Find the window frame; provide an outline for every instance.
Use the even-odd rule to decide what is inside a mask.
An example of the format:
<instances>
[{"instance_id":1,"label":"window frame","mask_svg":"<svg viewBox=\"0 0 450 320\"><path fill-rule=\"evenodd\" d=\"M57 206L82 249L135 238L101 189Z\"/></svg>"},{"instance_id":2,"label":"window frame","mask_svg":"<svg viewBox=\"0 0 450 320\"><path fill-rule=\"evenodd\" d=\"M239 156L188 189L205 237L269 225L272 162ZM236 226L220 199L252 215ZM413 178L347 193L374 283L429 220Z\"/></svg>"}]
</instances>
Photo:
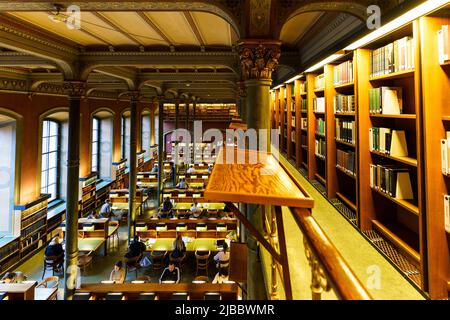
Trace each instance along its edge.
<instances>
[{"instance_id":1,"label":"window frame","mask_svg":"<svg viewBox=\"0 0 450 320\"><path fill-rule=\"evenodd\" d=\"M97 178L99 178L101 170L101 145L102 141L101 137L102 131L102 119L94 116L92 119L91 141L91 172L96 172L97 174ZM97 143L96 154L95 152L96 158L96 165L95 163L96 170L94 170L94 165L93 161L94 153L94 143ZM96 137L94 137L94 124L95 120L97 122Z\"/></svg>"},{"instance_id":2,"label":"window frame","mask_svg":"<svg viewBox=\"0 0 450 320\"><path fill-rule=\"evenodd\" d=\"M42 123L41 156L41 184L40 188L41 192L44 190L46 191L42 193L48 193L50 184L49 183L49 174L48 172L52 169L56 168L56 176L54 184L56 185L56 192L54 198L53 195L49 198L49 202L58 201L61 199L61 150L62 126L60 122L56 120L50 119L44 119ZM46 122L55 123L57 127L56 134L56 150L52 151L49 151L49 146L47 146L47 150L45 152L43 143L44 139L48 139L48 144L51 137L55 137L50 134L50 124L47 132L44 132ZM55 152L56 156L56 167L50 168L49 164L50 154ZM47 165L45 170L43 166L42 160L44 156L47 156ZM44 179L44 172L46 172L46 180L44 189L42 186L42 179Z\"/></svg>"}]
</instances>

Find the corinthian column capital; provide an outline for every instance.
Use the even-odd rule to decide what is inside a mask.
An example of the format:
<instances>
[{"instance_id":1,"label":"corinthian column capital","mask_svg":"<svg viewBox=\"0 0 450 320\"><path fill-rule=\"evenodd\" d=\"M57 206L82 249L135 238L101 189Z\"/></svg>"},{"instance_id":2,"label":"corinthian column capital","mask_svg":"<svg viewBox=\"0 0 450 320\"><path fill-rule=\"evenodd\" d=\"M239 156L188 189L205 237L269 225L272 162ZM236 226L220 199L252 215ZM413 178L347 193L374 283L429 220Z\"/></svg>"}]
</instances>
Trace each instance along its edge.
<instances>
[{"instance_id":1,"label":"corinthian column capital","mask_svg":"<svg viewBox=\"0 0 450 320\"><path fill-rule=\"evenodd\" d=\"M243 40L238 45L240 61L240 67L242 80L271 80L272 76L272 73L278 64L281 53L281 41L272 40Z\"/></svg>"}]
</instances>

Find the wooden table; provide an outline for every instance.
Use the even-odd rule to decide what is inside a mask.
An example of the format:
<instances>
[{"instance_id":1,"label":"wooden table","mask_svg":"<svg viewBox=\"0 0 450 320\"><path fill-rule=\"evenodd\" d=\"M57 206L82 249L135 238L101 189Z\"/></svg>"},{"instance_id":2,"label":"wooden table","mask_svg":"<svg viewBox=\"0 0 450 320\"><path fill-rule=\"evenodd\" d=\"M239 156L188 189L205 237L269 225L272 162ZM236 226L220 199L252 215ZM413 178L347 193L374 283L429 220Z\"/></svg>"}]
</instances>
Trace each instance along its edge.
<instances>
[{"instance_id":1,"label":"wooden table","mask_svg":"<svg viewBox=\"0 0 450 320\"><path fill-rule=\"evenodd\" d=\"M204 194L205 199L212 201L217 201L237 203L245 203L296 207L305 208L312 208L314 204L314 200L308 196L307 192L296 185L272 154L249 150L239 149L230 147L220 149L218 157ZM241 163L237 163L238 161L226 158L227 153L234 155L234 159L246 159Z\"/></svg>"},{"instance_id":2,"label":"wooden table","mask_svg":"<svg viewBox=\"0 0 450 320\"><path fill-rule=\"evenodd\" d=\"M223 210L225 209L225 205L222 201L222 203L218 202L211 202L209 203L198 203L201 205L202 209L209 210ZM192 207L193 203L194 202L178 202L174 204L172 209L175 210L188 210Z\"/></svg>"},{"instance_id":3,"label":"wooden table","mask_svg":"<svg viewBox=\"0 0 450 320\"><path fill-rule=\"evenodd\" d=\"M16 283L0 284L0 292L5 292L10 300L35 300L35 288L37 285L37 281L28 281L25 283Z\"/></svg>"},{"instance_id":4,"label":"wooden table","mask_svg":"<svg viewBox=\"0 0 450 320\"><path fill-rule=\"evenodd\" d=\"M185 243L186 247L186 251L193 252L197 250L202 250L214 252L221 250L215 245L215 241L224 239L206 238L200 239L192 239L192 241ZM173 243L176 238L157 238L152 244L148 245L146 251L150 252L155 251L173 251Z\"/></svg>"},{"instance_id":5,"label":"wooden table","mask_svg":"<svg viewBox=\"0 0 450 320\"><path fill-rule=\"evenodd\" d=\"M35 288L35 295L34 300L56 300L58 288Z\"/></svg>"},{"instance_id":6,"label":"wooden table","mask_svg":"<svg viewBox=\"0 0 450 320\"><path fill-rule=\"evenodd\" d=\"M82 253L96 252L102 245L105 245L104 253L106 256L107 252L106 245L106 240L103 238L79 238L78 241L78 251Z\"/></svg>"}]
</instances>

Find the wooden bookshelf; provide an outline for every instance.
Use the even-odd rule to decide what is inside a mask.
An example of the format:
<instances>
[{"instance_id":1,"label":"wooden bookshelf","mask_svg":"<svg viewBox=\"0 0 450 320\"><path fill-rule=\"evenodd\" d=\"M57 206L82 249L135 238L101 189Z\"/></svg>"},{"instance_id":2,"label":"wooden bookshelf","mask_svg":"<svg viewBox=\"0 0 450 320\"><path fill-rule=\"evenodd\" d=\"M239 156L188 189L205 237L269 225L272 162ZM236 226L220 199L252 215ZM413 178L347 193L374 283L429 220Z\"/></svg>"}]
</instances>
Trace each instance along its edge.
<instances>
[{"instance_id":1,"label":"wooden bookshelf","mask_svg":"<svg viewBox=\"0 0 450 320\"><path fill-rule=\"evenodd\" d=\"M297 166L308 171L307 177L312 183L315 179L326 188L325 196L331 200L338 200L356 214L356 225L367 237L408 279L434 299L448 298L448 285L450 278L450 236L445 232L443 195L450 194L450 175L441 173L440 150L440 139L445 138L445 132L450 130L450 110L448 104L448 93L450 89L450 63L439 64L437 33L443 25L450 25L449 13L437 11L431 16L421 18L377 39L363 47L351 52L346 52L344 56L314 72L305 74L300 80L295 93L298 112L309 121L307 131L301 129L301 122L295 126L301 136L295 147ZM414 199L398 199L370 186L370 164L385 166L391 165L409 170ZM405 65L405 70L393 72L394 68L379 73L391 73L371 77L371 52L403 37L412 37L408 40L414 50L410 66ZM369 129L375 127L405 131L408 155L403 157L372 150L369 145L370 136ZM383 87L402 87L403 113L398 115L372 114L369 108L370 100L369 89ZM336 139L336 119L355 121L356 143ZM353 81L337 84L333 82L333 67L347 60L353 60ZM355 151L356 175L337 165L336 155L338 150ZM326 158L315 155L315 140L323 136L315 132L315 121L319 118L325 120ZM333 109L334 96L338 94L355 96L355 112L340 112ZM317 97L325 97L325 112L314 112L313 99ZM325 73L325 88L314 88L316 76ZM376 241L381 237L387 245L377 246ZM302 135L307 136L307 145L301 142ZM306 113L302 108L304 100L307 106ZM397 253L388 252L392 247ZM414 270L408 270L409 266L414 266ZM301 90L306 83L306 90Z\"/></svg>"},{"instance_id":2,"label":"wooden bookshelf","mask_svg":"<svg viewBox=\"0 0 450 320\"><path fill-rule=\"evenodd\" d=\"M125 187L125 174L127 159L122 159L121 161L112 163L113 167L113 176L112 178L114 182L114 186L113 188L117 189L121 189Z\"/></svg>"},{"instance_id":3,"label":"wooden bookshelf","mask_svg":"<svg viewBox=\"0 0 450 320\"><path fill-rule=\"evenodd\" d=\"M96 208L96 188L97 174L98 173L94 172L89 175L85 177L80 178L80 188L79 195L80 193L79 210L79 216L80 218L88 216L90 214L95 212Z\"/></svg>"}]
</instances>

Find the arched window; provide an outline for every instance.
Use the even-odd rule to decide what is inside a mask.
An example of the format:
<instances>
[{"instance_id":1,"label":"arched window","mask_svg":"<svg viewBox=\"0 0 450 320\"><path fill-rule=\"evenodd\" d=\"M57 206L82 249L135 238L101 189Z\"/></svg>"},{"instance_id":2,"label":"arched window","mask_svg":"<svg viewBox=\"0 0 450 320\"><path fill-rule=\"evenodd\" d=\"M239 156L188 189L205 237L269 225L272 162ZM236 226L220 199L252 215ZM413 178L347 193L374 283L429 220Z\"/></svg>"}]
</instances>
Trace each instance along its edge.
<instances>
[{"instance_id":1,"label":"arched window","mask_svg":"<svg viewBox=\"0 0 450 320\"><path fill-rule=\"evenodd\" d=\"M11 235L12 231L14 210L14 199L15 177L15 166L16 144L16 121L12 118L0 115L0 196L0 203L2 204L0 207L0 237Z\"/></svg>"},{"instance_id":2,"label":"arched window","mask_svg":"<svg viewBox=\"0 0 450 320\"><path fill-rule=\"evenodd\" d=\"M129 111L128 113L124 113L121 120L121 145L122 151L121 153L122 159L127 159L129 162L130 150L130 118Z\"/></svg>"},{"instance_id":3,"label":"arched window","mask_svg":"<svg viewBox=\"0 0 450 320\"><path fill-rule=\"evenodd\" d=\"M41 193L50 194L49 202L60 198L61 194L60 176L61 172L60 164L61 140L61 126L59 122L52 120L45 120L43 123L42 146L41 179Z\"/></svg>"},{"instance_id":4,"label":"arched window","mask_svg":"<svg viewBox=\"0 0 450 320\"><path fill-rule=\"evenodd\" d=\"M112 156L113 134L113 114L108 111L99 111L93 115L92 121L91 151L91 172L97 172L97 178L107 180L111 179L112 171Z\"/></svg>"},{"instance_id":5,"label":"arched window","mask_svg":"<svg viewBox=\"0 0 450 320\"><path fill-rule=\"evenodd\" d=\"M143 113L141 121L141 149L146 151L145 152L145 158L149 158L150 156L151 135L151 118L150 113L145 112L147 113Z\"/></svg>"}]
</instances>

